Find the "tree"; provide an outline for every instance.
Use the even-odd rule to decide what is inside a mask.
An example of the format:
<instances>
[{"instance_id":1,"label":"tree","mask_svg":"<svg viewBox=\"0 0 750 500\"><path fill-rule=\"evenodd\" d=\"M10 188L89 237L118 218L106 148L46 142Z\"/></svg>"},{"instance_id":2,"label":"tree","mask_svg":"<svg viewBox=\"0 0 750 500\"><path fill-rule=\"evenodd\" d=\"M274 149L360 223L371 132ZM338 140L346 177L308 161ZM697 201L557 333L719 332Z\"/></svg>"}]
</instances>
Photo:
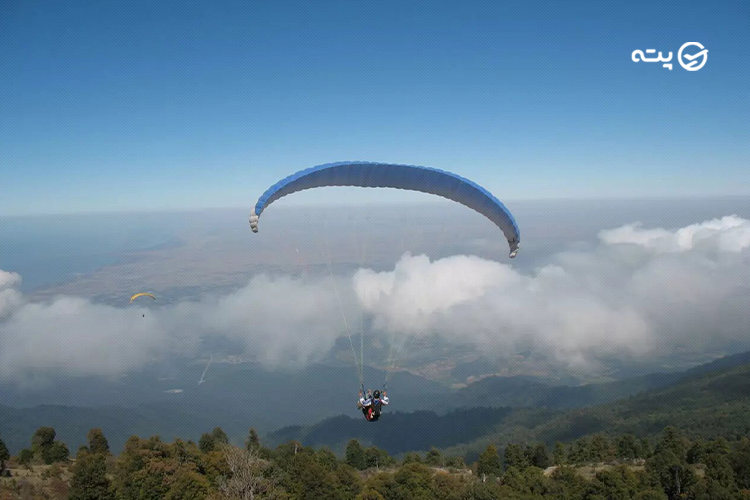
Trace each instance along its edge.
<instances>
[{"instance_id":1,"label":"tree","mask_svg":"<svg viewBox=\"0 0 750 500\"><path fill-rule=\"evenodd\" d=\"M443 456L441 452L437 448L433 447L427 453L425 458L425 462L427 465L438 466L443 466Z\"/></svg>"},{"instance_id":2,"label":"tree","mask_svg":"<svg viewBox=\"0 0 750 500\"><path fill-rule=\"evenodd\" d=\"M355 500L385 500L385 498L376 490L369 487L365 487L360 493L360 494L356 496Z\"/></svg>"},{"instance_id":3,"label":"tree","mask_svg":"<svg viewBox=\"0 0 750 500\"><path fill-rule=\"evenodd\" d=\"M590 496L599 495L610 500L629 500L633 498L639 486L638 481L635 475L630 469L625 466L620 466L615 468L602 470L596 473L594 480L588 486L587 491Z\"/></svg>"},{"instance_id":4,"label":"tree","mask_svg":"<svg viewBox=\"0 0 750 500\"><path fill-rule=\"evenodd\" d=\"M612 460L612 452L608 438L603 434L597 434L592 437L589 446L589 459L598 462L606 462Z\"/></svg>"},{"instance_id":5,"label":"tree","mask_svg":"<svg viewBox=\"0 0 750 500\"><path fill-rule=\"evenodd\" d=\"M432 470L420 463L413 462L403 466L393 475L396 484L396 488L399 498L418 500L433 500L435 496L432 486Z\"/></svg>"},{"instance_id":6,"label":"tree","mask_svg":"<svg viewBox=\"0 0 750 500\"><path fill-rule=\"evenodd\" d=\"M29 449L22 449L17 456L17 460L19 464L24 465L29 465L32 461L34 457L33 452Z\"/></svg>"},{"instance_id":7,"label":"tree","mask_svg":"<svg viewBox=\"0 0 750 500\"><path fill-rule=\"evenodd\" d=\"M5 466L6 462L10 459L10 455L8 450L4 442L0 438L0 476L3 472L5 470Z\"/></svg>"},{"instance_id":8,"label":"tree","mask_svg":"<svg viewBox=\"0 0 750 500\"><path fill-rule=\"evenodd\" d=\"M261 496L273 494L277 489L278 478L271 463L260 458L256 452L231 446L226 446L223 451L229 472L228 477L220 484L219 489L222 498L229 500L251 500Z\"/></svg>"},{"instance_id":9,"label":"tree","mask_svg":"<svg viewBox=\"0 0 750 500\"><path fill-rule=\"evenodd\" d=\"M502 468L499 455L497 449L493 444L489 444L485 451L480 456L477 463L477 475L482 478L482 482L486 481L487 477L499 476L502 472Z\"/></svg>"},{"instance_id":10,"label":"tree","mask_svg":"<svg viewBox=\"0 0 750 500\"><path fill-rule=\"evenodd\" d=\"M257 432L254 428L250 428L248 438L246 442L246 448L249 450L256 450L260 448L260 440Z\"/></svg>"},{"instance_id":11,"label":"tree","mask_svg":"<svg viewBox=\"0 0 750 500\"><path fill-rule=\"evenodd\" d=\"M35 458L42 461L46 464L50 464L55 462L67 460L69 453L66 445L60 441L55 441L56 433L53 427L42 427L37 429L32 437L32 443L31 450Z\"/></svg>"},{"instance_id":12,"label":"tree","mask_svg":"<svg viewBox=\"0 0 750 500\"><path fill-rule=\"evenodd\" d=\"M455 468L459 468L464 469L466 468L466 464L464 460L461 456L445 456L444 459L445 466Z\"/></svg>"},{"instance_id":13,"label":"tree","mask_svg":"<svg viewBox=\"0 0 750 500\"><path fill-rule=\"evenodd\" d=\"M54 428L50 427L41 427L37 429L32 437L31 451L37 459L42 461L47 464L53 463L50 456L50 450L54 442L56 435Z\"/></svg>"},{"instance_id":14,"label":"tree","mask_svg":"<svg viewBox=\"0 0 750 500\"><path fill-rule=\"evenodd\" d=\"M625 460L631 460L636 458L640 455L639 444L636 438L631 434L625 434L618 439L616 445L616 454L618 459Z\"/></svg>"},{"instance_id":15,"label":"tree","mask_svg":"<svg viewBox=\"0 0 750 500\"><path fill-rule=\"evenodd\" d=\"M731 461L737 484L742 489L750 489L750 438L744 437L739 443L731 455Z\"/></svg>"},{"instance_id":16,"label":"tree","mask_svg":"<svg viewBox=\"0 0 750 500\"><path fill-rule=\"evenodd\" d=\"M569 448L568 457L568 462L571 464L579 464L587 462L590 460L589 440L584 437L577 439Z\"/></svg>"},{"instance_id":17,"label":"tree","mask_svg":"<svg viewBox=\"0 0 750 500\"><path fill-rule=\"evenodd\" d=\"M504 463L506 469L512 467L519 469L519 470L524 469L530 465L525 454L521 447L516 444L508 444L504 451Z\"/></svg>"},{"instance_id":18,"label":"tree","mask_svg":"<svg viewBox=\"0 0 750 500\"><path fill-rule=\"evenodd\" d=\"M550 464L550 459L545 446L542 442L530 449L529 457L530 463L534 466L542 469L546 469Z\"/></svg>"},{"instance_id":19,"label":"tree","mask_svg":"<svg viewBox=\"0 0 750 500\"><path fill-rule=\"evenodd\" d=\"M211 433L213 439L216 446L229 444L229 439L226 433L219 427L215 427Z\"/></svg>"},{"instance_id":20,"label":"tree","mask_svg":"<svg viewBox=\"0 0 750 500\"><path fill-rule=\"evenodd\" d=\"M315 452L316 460L319 464L329 471L334 471L338 466L338 461L334 453L330 449L326 447L322 447Z\"/></svg>"},{"instance_id":21,"label":"tree","mask_svg":"<svg viewBox=\"0 0 750 500\"><path fill-rule=\"evenodd\" d=\"M209 482L204 476L192 470L182 470L177 474L166 495L164 500L202 500L206 498L209 488Z\"/></svg>"},{"instance_id":22,"label":"tree","mask_svg":"<svg viewBox=\"0 0 750 500\"><path fill-rule=\"evenodd\" d=\"M668 500L668 498L664 492L652 489L648 489L639 492L635 495L634 500Z\"/></svg>"},{"instance_id":23,"label":"tree","mask_svg":"<svg viewBox=\"0 0 750 500\"><path fill-rule=\"evenodd\" d=\"M553 459L554 465L558 466L563 465L567 463L565 448L564 444L559 441L555 443L553 451Z\"/></svg>"},{"instance_id":24,"label":"tree","mask_svg":"<svg viewBox=\"0 0 750 500\"><path fill-rule=\"evenodd\" d=\"M311 460L301 467L299 480L301 487L301 500L334 499L337 494L337 483L336 476L331 472L324 469L320 464L313 460Z\"/></svg>"},{"instance_id":25,"label":"tree","mask_svg":"<svg viewBox=\"0 0 750 500\"><path fill-rule=\"evenodd\" d=\"M55 441L49 449L44 457L45 464L51 464L57 462L62 462L66 461L69 457L69 451L67 447L63 442L59 441Z\"/></svg>"},{"instance_id":26,"label":"tree","mask_svg":"<svg viewBox=\"0 0 750 500\"><path fill-rule=\"evenodd\" d=\"M734 472L730 458L730 451L726 442L722 440L718 440L707 446L702 460L705 465L705 480L709 494L711 499L727 498L729 499L736 498L736 492L737 488L734 476Z\"/></svg>"},{"instance_id":27,"label":"tree","mask_svg":"<svg viewBox=\"0 0 750 500\"><path fill-rule=\"evenodd\" d=\"M346 449L346 463L353 468L360 470L364 470L366 467L365 455L362 447L358 440L353 439L348 442Z\"/></svg>"},{"instance_id":28,"label":"tree","mask_svg":"<svg viewBox=\"0 0 750 500\"><path fill-rule=\"evenodd\" d=\"M677 429L671 426L667 426L663 431L659 441L656 446L654 453L669 451L673 453L680 461L686 458L687 445L686 441Z\"/></svg>"},{"instance_id":29,"label":"tree","mask_svg":"<svg viewBox=\"0 0 750 500\"><path fill-rule=\"evenodd\" d=\"M679 457L668 447L663 447L654 453L646 462L646 471L659 482L670 500L675 500L681 498L683 494L694 484L695 480L694 474L685 461Z\"/></svg>"},{"instance_id":30,"label":"tree","mask_svg":"<svg viewBox=\"0 0 750 500\"><path fill-rule=\"evenodd\" d=\"M88 446L90 453L95 454L101 454L108 455L110 451L108 442L101 429L99 428L92 428L87 435Z\"/></svg>"},{"instance_id":31,"label":"tree","mask_svg":"<svg viewBox=\"0 0 750 500\"><path fill-rule=\"evenodd\" d=\"M113 500L114 496L110 487L110 482L106 475L106 463L103 454L90 454L77 459L75 466L73 468L73 476L71 480L70 496L69 500Z\"/></svg>"},{"instance_id":32,"label":"tree","mask_svg":"<svg viewBox=\"0 0 750 500\"><path fill-rule=\"evenodd\" d=\"M336 478L337 483L338 497L342 500L351 500L355 498L362 488L362 482L357 471L351 467L345 464L339 464L334 473Z\"/></svg>"},{"instance_id":33,"label":"tree","mask_svg":"<svg viewBox=\"0 0 750 500\"><path fill-rule=\"evenodd\" d=\"M216 443L214 437L209 433L203 433L199 440L199 448L202 453L208 453L216 449Z\"/></svg>"},{"instance_id":34,"label":"tree","mask_svg":"<svg viewBox=\"0 0 750 500\"><path fill-rule=\"evenodd\" d=\"M637 458L647 458L651 456L652 452L652 448L651 443L648 438L642 438L639 442L638 450L639 454Z\"/></svg>"},{"instance_id":35,"label":"tree","mask_svg":"<svg viewBox=\"0 0 750 500\"><path fill-rule=\"evenodd\" d=\"M374 467L379 468L381 464L381 450L374 446L368 448L364 450L364 455L366 468Z\"/></svg>"}]
</instances>

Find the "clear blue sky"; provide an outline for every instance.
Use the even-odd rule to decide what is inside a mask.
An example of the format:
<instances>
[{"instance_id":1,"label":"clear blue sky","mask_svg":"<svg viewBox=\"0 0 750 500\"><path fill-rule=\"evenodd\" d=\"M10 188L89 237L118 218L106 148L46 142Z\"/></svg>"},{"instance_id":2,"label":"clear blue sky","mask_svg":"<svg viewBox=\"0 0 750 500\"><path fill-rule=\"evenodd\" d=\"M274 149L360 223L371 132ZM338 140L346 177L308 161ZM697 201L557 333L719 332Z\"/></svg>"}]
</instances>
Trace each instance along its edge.
<instances>
[{"instance_id":1,"label":"clear blue sky","mask_svg":"<svg viewBox=\"0 0 750 500\"><path fill-rule=\"evenodd\" d=\"M370 160L431 165L461 173L483 184L503 199L565 197L629 197L750 194L750 2L600 2L392 2L130 1L80 2L0 0L0 214L251 206L266 187L290 172L320 163L343 160ZM658 64L632 63L633 49L675 52L686 41L700 41L709 51L707 64L700 71L666 70Z\"/></svg>"}]
</instances>

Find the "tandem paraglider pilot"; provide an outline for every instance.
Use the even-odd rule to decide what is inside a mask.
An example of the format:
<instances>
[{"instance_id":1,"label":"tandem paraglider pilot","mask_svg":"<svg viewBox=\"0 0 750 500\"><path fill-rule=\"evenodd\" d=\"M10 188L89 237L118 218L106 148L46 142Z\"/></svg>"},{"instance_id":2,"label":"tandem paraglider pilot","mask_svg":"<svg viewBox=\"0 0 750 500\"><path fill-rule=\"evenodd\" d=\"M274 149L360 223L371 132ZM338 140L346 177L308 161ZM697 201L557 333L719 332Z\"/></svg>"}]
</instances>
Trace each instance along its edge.
<instances>
[{"instance_id":1,"label":"tandem paraglider pilot","mask_svg":"<svg viewBox=\"0 0 750 500\"><path fill-rule=\"evenodd\" d=\"M379 419L383 406L390 404L385 390L382 394L379 390L372 391L368 390L364 396L361 391L359 394L360 397L357 405L362 411L367 421L376 421Z\"/></svg>"}]
</instances>

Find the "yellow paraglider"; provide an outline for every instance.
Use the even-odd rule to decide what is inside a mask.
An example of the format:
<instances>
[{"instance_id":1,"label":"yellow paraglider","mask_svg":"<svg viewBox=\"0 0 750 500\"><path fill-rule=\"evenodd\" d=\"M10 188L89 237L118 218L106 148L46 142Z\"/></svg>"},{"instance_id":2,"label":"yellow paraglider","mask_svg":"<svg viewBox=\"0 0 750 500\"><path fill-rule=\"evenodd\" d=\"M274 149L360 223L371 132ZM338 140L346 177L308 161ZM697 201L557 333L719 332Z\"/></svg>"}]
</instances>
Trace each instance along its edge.
<instances>
[{"instance_id":1,"label":"yellow paraglider","mask_svg":"<svg viewBox=\"0 0 750 500\"><path fill-rule=\"evenodd\" d=\"M137 293L130 298L130 303L131 303L137 298L142 296L146 296L151 298L154 300L155 300L155 296L153 294L149 293Z\"/></svg>"}]
</instances>

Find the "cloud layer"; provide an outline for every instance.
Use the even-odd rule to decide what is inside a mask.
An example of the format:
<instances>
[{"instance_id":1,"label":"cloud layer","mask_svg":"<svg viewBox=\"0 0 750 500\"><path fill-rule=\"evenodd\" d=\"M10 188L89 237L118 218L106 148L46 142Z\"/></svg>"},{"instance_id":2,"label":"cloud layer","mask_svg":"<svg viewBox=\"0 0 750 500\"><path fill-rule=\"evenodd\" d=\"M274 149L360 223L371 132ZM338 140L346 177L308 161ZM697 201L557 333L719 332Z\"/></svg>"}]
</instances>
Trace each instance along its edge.
<instances>
[{"instance_id":1,"label":"cloud layer","mask_svg":"<svg viewBox=\"0 0 750 500\"><path fill-rule=\"evenodd\" d=\"M230 294L171 306L133 305L121 307L99 304L80 297L62 296L41 303L28 300L16 289L21 279L17 274L0 271L0 381L22 381L52 374L73 375L114 375L169 356L199 354L204 340L215 335L232 340L243 353L271 366L298 366L324 358L345 330L345 319L350 329L357 329L361 312L368 316L373 336L438 336L448 342L475 347L494 359L511 359L521 353L568 371L603 370L611 360L666 359L679 353L750 348L750 221L734 215L674 229L644 228L635 224L600 232L598 245L587 251L562 251L552 256L546 265L526 274L509 265L462 254L434 261L423 255L404 255L389 272L360 269L353 276L325 277L255 276L246 286Z\"/></svg>"},{"instance_id":2,"label":"cloud layer","mask_svg":"<svg viewBox=\"0 0 750 500\"><path fill-rule=\"evenodd\" d=\"M532 352L534 356L574 370L600 369L605 359L664 359L676 353L710 351L750 346L750 222L734 215L669 231L630 225L599 233L600 244L592 251L558 253L544 266L529 274L521 274L510 266L469 256L456 256L432 262L425 256L403 256L393 271L377 273L362 269L354 276L354 285L363 307L374 316L374 326L382 331L400 331L415 335L436 335L459 342L471 342L496 358L511 358L520 352Z\"/></svg>"}]
</instances>

